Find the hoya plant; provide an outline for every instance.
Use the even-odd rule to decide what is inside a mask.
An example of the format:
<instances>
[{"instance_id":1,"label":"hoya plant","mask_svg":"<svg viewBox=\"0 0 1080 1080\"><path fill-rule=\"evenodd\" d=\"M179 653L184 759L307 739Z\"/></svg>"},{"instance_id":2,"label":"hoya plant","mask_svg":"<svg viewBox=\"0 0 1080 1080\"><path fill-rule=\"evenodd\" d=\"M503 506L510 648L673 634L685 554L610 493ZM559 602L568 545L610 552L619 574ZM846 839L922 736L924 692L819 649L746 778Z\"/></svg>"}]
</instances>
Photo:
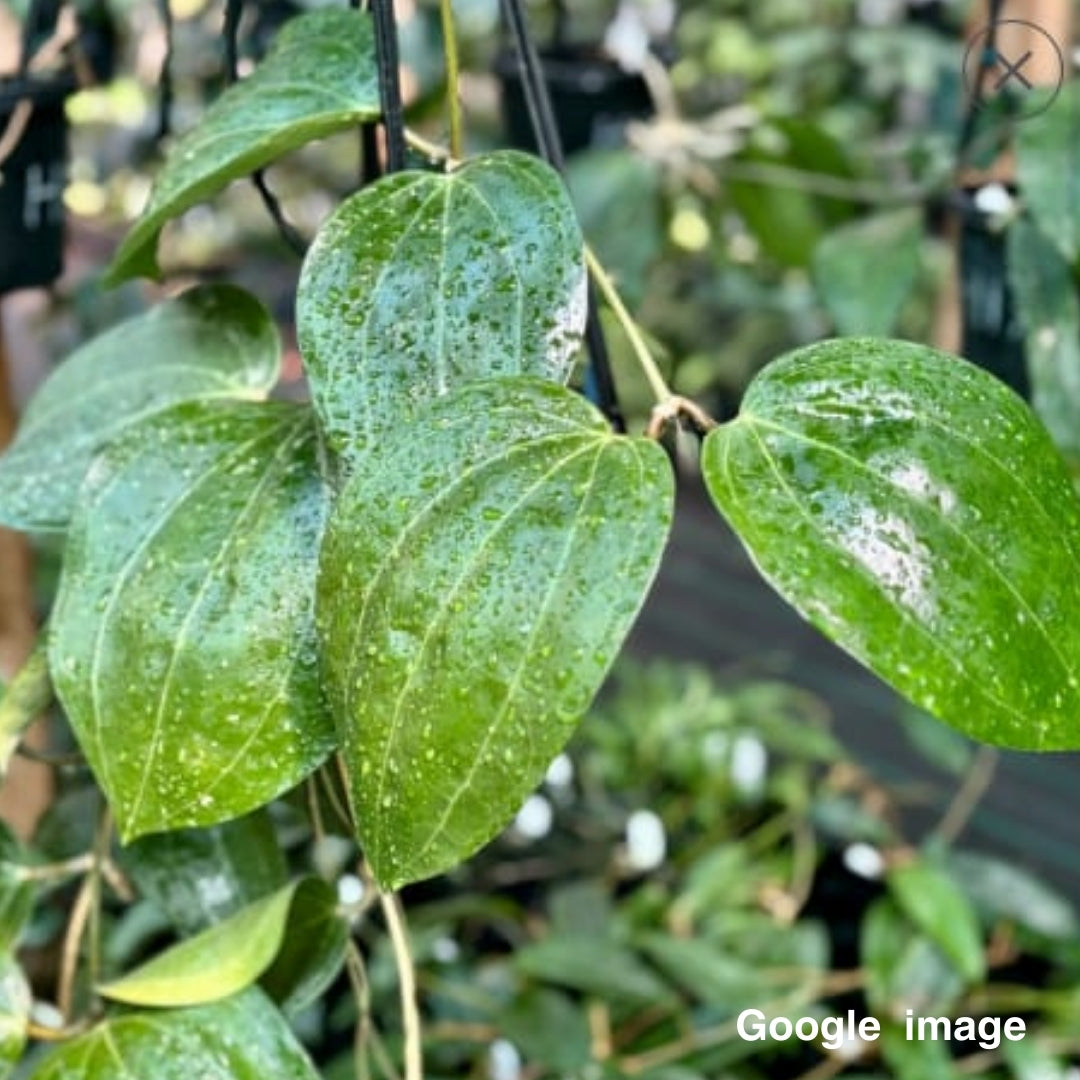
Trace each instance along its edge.
<instances>
[{"instance_id":1,"label":"hoya plant","mask_svg":"<svg viewBox=\"0 0 1080 1080\"><path fill-rule=\"evenodd\" d=\"M405 132L387 80L386 3L371 12L326 6L290 20L253 74L224 92L168 154L144 212L115 254L110 280L156 275L158 233L187 209L310 140L383 121L398 165L405 137L425 151L422 169L396 169L342 201L309 246L298 278L295 319L311 402L272 400L283 351L278 329L259 300L231 284L196 285L84 344L43 385L0 465L0 521L63 545L60 585L38 650L0 705L5 759L54 693L105 800L89 851L55 864L10 845L5 874L4 1069L15 1065L29 1033L59 1046L30 1064L33 1080L197 1074L210 1080L316 1075L287 1020L317 1000L345 963L363 991L362 963L348 925L378 900L400 966L406 1078L422 1076L421 1035L399 889L453 869L497 836L537 785L599 690L651 586L672 525L675 478L664 436L681 423L701 438L701 477L765 576L806 618L922 708L981 741L1039 751L1080 746L1080 504L1052 436L1019 397L967 362L912 343L874 339L829 340L778 359L753 382L738 418L722 426L668 390L612 280L586 246L561 175L542 159L506 150L465 158L451 77L453 145L444 153ZM361 855L356 896L313 874L262 886L206 877L177 923L184 940L105 979L100 966L100 891L130 887L115 865L126 857L140 887L183 890L185 862L209 858L228 822L234 857L266 851L264 808L295 808L305 792L316 831L324 797L336 807ZM595 287L622 322L658 400L647 432L627 435L571 385ZM58 1024L30 1021L27 986L11 955L39 890L70 874L84 876L67 933ZM449 4L443 6L450 59L454 56Z\"/></svg>"}]
</instances>

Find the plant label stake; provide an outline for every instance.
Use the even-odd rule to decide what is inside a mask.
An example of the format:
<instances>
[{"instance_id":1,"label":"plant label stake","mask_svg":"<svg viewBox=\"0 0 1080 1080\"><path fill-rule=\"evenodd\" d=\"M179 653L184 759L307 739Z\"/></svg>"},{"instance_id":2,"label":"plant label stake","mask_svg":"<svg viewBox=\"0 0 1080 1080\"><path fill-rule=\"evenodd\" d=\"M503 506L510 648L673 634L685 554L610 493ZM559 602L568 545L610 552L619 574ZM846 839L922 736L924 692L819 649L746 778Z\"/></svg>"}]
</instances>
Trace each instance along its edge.
<instances>
[{"instance_id":1,"label":"plant label stake","mask_svg":"<svg viewBox=\"0 0 1080 1080\"><path fill-rule=\"evenodd\" d=\"M67 123L63 108L63 88L53 84L34 86L29 80L16 78L0 86L0 130L4 130L20 101L29 100L33 105L34 111L20 139L0 168L0 295L16 289L48 285L60 275L62 268L63 228L63 193L66 180Z\"/></svg>"}]
</instances>

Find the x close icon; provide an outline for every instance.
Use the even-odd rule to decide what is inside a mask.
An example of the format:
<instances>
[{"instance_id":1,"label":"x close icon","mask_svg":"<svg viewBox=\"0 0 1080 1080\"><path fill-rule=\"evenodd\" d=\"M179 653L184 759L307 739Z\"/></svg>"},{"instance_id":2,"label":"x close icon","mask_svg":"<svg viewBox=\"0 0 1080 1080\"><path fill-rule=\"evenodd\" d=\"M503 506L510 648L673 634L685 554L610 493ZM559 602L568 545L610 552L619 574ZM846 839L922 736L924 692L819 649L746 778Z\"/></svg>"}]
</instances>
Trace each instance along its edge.
<instances>
[{"instance_id":1,"label":"x close icon","mask_svg":"<svg viewBox=\"0 0 1080 1080\"><path fill-rule=\"evenodd\" d=\"M1025 20L1007 19L989 24L978 31L970 40L964 58L964 79L970 101L977 107L991 104L1000 96L1009 95L1011 114L1015 120L1034 116L1048 108L1058 95L1065 78L1065 65L1062 49L1051 35L1041 27Z\"/></svg>"}]
</instances>

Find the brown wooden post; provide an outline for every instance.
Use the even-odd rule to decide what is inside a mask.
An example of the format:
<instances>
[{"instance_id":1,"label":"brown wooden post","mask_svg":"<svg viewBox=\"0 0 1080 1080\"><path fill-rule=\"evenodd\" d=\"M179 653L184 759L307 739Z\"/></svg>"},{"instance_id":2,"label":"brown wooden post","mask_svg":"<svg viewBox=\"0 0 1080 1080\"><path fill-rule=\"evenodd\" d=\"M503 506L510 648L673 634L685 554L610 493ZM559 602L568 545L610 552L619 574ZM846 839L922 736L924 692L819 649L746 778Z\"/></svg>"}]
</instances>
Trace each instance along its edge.
<instances>
[{"instance_id":1,"label":"brown wooden post","mask_svg":"<svg viewBox=\"0 0 1080 1080\"><path fill-rule=\"evenodd\" d=\"M0 526L0 674L5 680L17 671L29 654L35 639L35 627L30 548L24 536ZM38 819L51 800L53 792L52 775L49 768L16 755L0 790L0 818L20 836L28 837ZM10 370L2 321L0 317L0 450L9 443L15 430L17 415L11 392ZM45 732L40 723L26 735L28 743L40 747L45 743Z\"/></svg>"}]
</instances>

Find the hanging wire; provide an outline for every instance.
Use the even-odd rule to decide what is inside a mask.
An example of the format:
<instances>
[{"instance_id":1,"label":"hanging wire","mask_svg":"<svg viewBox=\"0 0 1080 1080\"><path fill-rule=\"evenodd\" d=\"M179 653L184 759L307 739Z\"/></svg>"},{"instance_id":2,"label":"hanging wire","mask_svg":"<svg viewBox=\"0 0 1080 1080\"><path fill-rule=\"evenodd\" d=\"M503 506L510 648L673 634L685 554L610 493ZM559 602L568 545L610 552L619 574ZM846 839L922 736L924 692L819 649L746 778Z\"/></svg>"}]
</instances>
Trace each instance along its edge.
<instances>
[{"instance_id":1,"label":"hanging wire","mask_svg":"<svg viewBox=\"0 0 1080 1080\"><path fill-rule=\"evenodd\" d=\"M957 170L962 169L965 164L977 131L979 115L984 103L984 84L987 73L993 68L997 61L997 50L998 30L1004 8L1004 0L988 0L988 33L979 58L977 79L969 100L960 129L957 146Z\"/></svg>"},{"instance_id":2,"label":"hanging wire","mask_svg":"<svg viewBox=\"0 0 1080 1080\"><path fill-rule=\"evenodd\" d=\"M298 231L286 220L280 202L267 185L264 170L260 169L253 174L251 179L268 213L286 244L301 258L306 252L306 243ZM236 83L239 77L239 55L238 34L244 8L244 0L226 0L223 30L225 45L225 62L227 79L230 85Z\"/></svg>"},{"instance_id":3,"label":"hanging wire","mask_svg":"<svg viewBox=\"0 0 1080 1080\"><path fill-rule=\"evenodd\" d=\"M174 97L173 70L174 40L174 22L170 0L158 0L158 9L165 40L165 50L159 75L158 120L156 139L159 142L168 136L171 130L171 120Z\"/></svg>"},{"instance_id":4,"label":"hanging wire","mask_svg":"<svg viewBox=\"0 0 1080 1080\"><path fill-rule=\"evenodd\" d=\"M555 115L537 51L531 36L520 0L502 0L502 7L518 59L524 94L532 128L542 157L560 173L565 173L565 157ZM590 360L586 373L586 395L603 413L616 431L625 432L626 423L618 402L608 349L600 319L595 287L590 276L588 284L586 333L585 338Z\"/></svg>"},{"instance_id":5,"label":"hanging wire","mask_svg":"<svg viewBox=\"0 0 1080 1080\"><path fill-rule=\"evenodd\" d=\"M392 173L402 170L406 163L406 147L404 117L400 81L400 66L395 13L393 0L371 0L370 7L374 20L380 98L387 143L387 172Z\"/></svg>"}]
</instances>

